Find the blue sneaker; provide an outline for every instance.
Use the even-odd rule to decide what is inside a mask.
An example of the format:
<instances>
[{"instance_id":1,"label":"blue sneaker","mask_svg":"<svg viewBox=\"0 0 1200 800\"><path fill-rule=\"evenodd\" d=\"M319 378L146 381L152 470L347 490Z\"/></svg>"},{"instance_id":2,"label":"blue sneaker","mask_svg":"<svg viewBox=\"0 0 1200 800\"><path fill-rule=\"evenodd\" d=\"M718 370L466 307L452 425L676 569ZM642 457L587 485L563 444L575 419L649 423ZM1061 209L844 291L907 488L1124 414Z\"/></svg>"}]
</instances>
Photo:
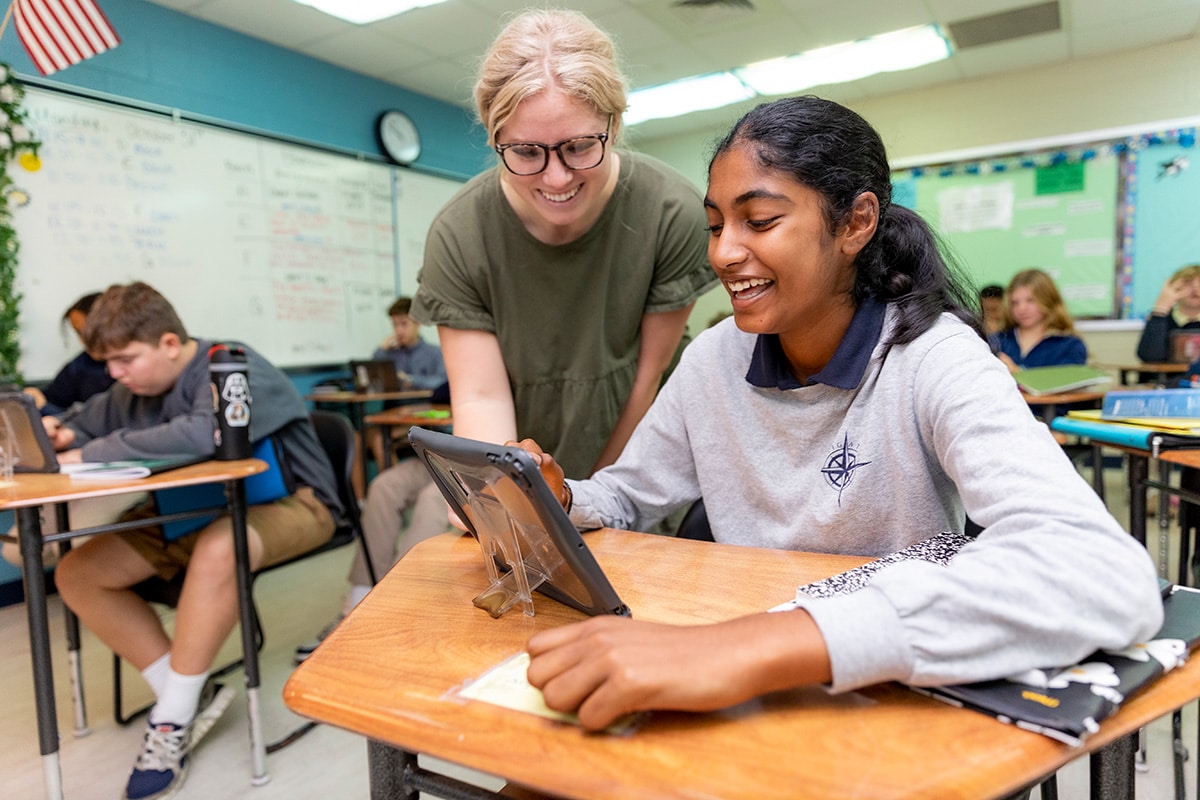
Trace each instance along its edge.
<instances>
[{"instance_id":1,"label":"blue sneaker","mask_svg":"<svg viewBox=\"0 0 1200 800\"><path fill-rule=\"evenodd\" d=\"M125 790L124 800L164 800L173 796L181 789L187 773L193 726L170 723L161 723L154 725L148 724L143 743L143 748L136 761Z\"/></svg>"},{"instance_id":2,"label":"blue sneaker","mask_svg":"<svg viewBox=\"0 0 1200 800\"><path fill-rule=\"evenodd\" d=\"M209 680L203 689L196 718L191 723L184 725L169 723L148 724L143 743L143 748L136 761L125 791L124 800L165 800L176 795L182 788L190 762L189 753L209 731L230 705L235 695L235 690L220 683Z\"/></svg>"}]
</instances>

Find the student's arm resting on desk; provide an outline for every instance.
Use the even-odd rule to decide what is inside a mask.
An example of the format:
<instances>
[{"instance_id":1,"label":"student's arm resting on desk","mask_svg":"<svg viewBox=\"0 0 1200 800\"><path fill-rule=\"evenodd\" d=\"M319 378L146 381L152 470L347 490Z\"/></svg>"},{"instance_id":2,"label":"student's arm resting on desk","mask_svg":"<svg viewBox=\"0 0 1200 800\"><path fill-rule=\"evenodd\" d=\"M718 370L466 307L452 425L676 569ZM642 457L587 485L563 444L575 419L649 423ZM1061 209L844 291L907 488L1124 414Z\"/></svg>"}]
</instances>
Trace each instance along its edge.
<instances>
[{"instance_id":1,"label":"student's arm resting on desk","mask_svg":"<svg viewBox=\"0 0 1200 800\"><path fill-rule=\"evenodd\" d=\"M708 711L726 707L768 692L830 680L830 663L820 632L807 612L752 615L712 625L683 627L605 616L537 633L526 645L532 660L526 674L530 683L541 690L548 707L576 711L582 726L598 731L629 712L653 709Z\"/></svg>"},{"instance_id":2,"label":"student's arm resting on desk","mask_svg":"<svg viewBox=\"0 0 1200 800\"><path fill-rule=\"evenodd\" d=\"M829 653L834 691L844 691L892 679L923 686L1001 678L1037 666L1073 664L1098 648L1119 649L1154 635L1162 619L1153 563L1143 548L1121 528L1012 387L1011 377L982 341L958 324L959 334L943 325L909 345L892 349L880 370L874 362L853 400L828 387L805 387L799 396L748 386L743 376L751 342L735 348L736 329L718 327L697 337L615 465L587 481L568 481L573 493L572 520L583 529L605 526L642 530L663 514L703 495L717 542L825 552L883 556L961 522L961 509L945 505L957 489L968 515L987 530L944 567L916 560L886 567L858 592L824 599L801 598L801 605L817 624ZM834 485L824 477L828 467L855 462L858 470ZM795 587L780 587L782 601Z\"/></svg>"},{"instance_id":3,"label":"student's arm resting on desk","mask_svg":"<svg viewBox=\"0 0 1200 800\"><path fill-rule=\"evenodd\" d=\"M75 432L74 445L82 448L83 461L107 461L187 455L210 455L214 452L213 433L214 421L210 391L186 391L179 385L164 397L138 397L121 385L114 385L109 391L91 397L66 423ZM207 389L208 382L205 374L202 385ZM187 372L179 381L187 381Z\"/></svg>"}]
</instances>

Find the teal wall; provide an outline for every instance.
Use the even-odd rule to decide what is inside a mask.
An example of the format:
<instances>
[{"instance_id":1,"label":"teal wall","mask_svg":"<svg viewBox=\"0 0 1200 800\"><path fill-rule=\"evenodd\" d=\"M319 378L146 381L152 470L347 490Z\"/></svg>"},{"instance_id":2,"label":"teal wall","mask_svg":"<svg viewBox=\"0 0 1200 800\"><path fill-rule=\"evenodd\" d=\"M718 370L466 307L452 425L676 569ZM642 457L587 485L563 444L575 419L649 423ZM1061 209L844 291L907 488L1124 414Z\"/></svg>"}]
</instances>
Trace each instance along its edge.
<instances>
[{"instance_id":1,"label":"teal wall","mask_svg":"<svg viewBox=\"0 0 1200 800\"><path fill-rule=\"evenodd\" d=\"M400 108L412 116L422 136L423 152L413 167L463 177L472 176L494 162L483 132L463 109L141 0L103 0L102 9L122 40L120 46L43 79L28 57L11 23L0 39L0 60L10 64L20 77L50 87L76 88L169 108L312 143L377 156L379 152L374 137L374 120L384 109Z\"/></svg>"}]
</instances>

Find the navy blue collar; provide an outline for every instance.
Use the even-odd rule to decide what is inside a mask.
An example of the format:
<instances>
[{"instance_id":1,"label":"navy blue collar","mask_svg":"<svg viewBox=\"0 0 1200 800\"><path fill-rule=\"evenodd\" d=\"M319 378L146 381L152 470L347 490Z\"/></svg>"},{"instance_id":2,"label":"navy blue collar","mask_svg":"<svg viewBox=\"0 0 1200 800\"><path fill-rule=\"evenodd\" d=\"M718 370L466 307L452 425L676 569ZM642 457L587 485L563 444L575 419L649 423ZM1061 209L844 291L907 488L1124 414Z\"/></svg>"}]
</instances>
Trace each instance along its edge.
<instances>
[{"instance_id":1,"label":"navy blue collar","mask_svg":"<svg viewBox=\"0 0 1200 800\"><path fill-rule=\"evenodd\" d=\"M865 372L871 356L882 334L886 304L869 298L858 307L844 336L831 359L824 369L812 376L803 384L794 377L776 334L760 334L757 338L746 378L750 384L763 388L794 389L819 383L848 390L857 388Z\"/></svg>"}]
</instances>

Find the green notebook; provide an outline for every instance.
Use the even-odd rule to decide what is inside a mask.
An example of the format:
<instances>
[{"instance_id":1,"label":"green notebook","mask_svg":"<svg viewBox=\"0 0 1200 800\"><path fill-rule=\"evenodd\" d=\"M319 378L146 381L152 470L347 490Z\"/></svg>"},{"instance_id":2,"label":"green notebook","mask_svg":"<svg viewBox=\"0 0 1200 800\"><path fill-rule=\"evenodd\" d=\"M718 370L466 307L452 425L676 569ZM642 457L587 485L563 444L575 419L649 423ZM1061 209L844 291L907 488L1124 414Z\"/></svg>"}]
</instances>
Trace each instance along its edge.
<instances>
[{"instance_id":1,"label":"green notebook","mask_svg":"<svg viewBox=\"0 0 1200 800\"><path fill-rule=\"evenodd\" d=\"M1045 395L1101 386L1111 382L1111 376L1104 370L1084 365L1065 365L1024 369L1014 373L1014 377L1023 391L1031 395Z\"/></svg>"}]
</instances>

